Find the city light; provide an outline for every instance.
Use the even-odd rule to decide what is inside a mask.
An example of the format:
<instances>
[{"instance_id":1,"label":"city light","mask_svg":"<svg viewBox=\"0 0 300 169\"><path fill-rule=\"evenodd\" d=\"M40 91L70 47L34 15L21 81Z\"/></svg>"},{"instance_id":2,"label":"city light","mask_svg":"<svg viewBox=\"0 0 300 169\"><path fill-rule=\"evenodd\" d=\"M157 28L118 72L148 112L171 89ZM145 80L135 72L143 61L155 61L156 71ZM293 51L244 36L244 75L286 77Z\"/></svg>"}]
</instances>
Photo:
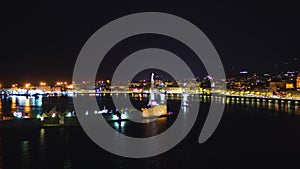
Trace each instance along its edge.
<instances>
[{"instance_id":1,"label":"city light","mask_svg":"<svg viewBox=\"0 0 300 169\"><path fill-rule=\"evenodd\" d=\"M14 117L21 118L22 118L22 112L15 112L13 113Z\"/></svg>"},{"instance_id":2,"label":"city light","mask_svg":"<svg viewBox=\"0 0 300 169\"><path fill-rule=\"evenodd\" d=\"M68 85L67 88L69 89L73 89L75 87L72 85Z\"/></svg>"},{"instance_id":3,"label":"city light","mask_svg":"<svg viewBox=\"0 0 300 169\"><path fill-rule=\"evenodd\" d=\"M300 75L299 71L295 71L283 72L277 75L252 73L245 70L237 72L239 76L229 78L222 81L217 81L209 82L215 77L207 76L201 78L185 80L175 82L168 80L164 81L160 80L155 80L154 84L158 87L160 92L167 92L172 98L173 94L181 94L185 92L193 94L204 94L219 93L225 95L234 95L254 97L254 96L261 97L272 97L287 98L300 99ZM95 85L87 81L74 85L75 81L69 84L67 81L57 81L55 85L48 85L45 81L41 81L37 84L33 84L28 81L22 86L19 87L17 83L12 83L10 88L2 88L1 95L5 94L36 95L42 94L55 95L62 95L75 96L79 93L100 94L110 93L113 89L114 93L137 93L135 94L149 93L149 80L143 79L125 84L121 82L110 85L111 81L109 80L97 80ZM227 87L226 91L221 91L218 89L218 85L225 82Z\"/></svg>"},{"instance_id":4,"label":"city light","mask_svg":"<svg viewBox=\"0 0 300 169\"><path fill-rule=\"evenodd\" d=\"M30 83L26 83L25 86L25 88L28 88L32 85Z\"/></svg>"},{"instance_id":5,"label":"city light","mask_svg":"<svg viewBox=\"0 0 300 169\"><path fill-rule=\"evenodd\" d=\"M72 117L72 113L70 112L68 112L66 116L67 117Z\"/></svg>"},{"instance_id":6,"label":"city light","mask_svg":"<svg viewBox=\"0 0 300 169\"><path fill-rule=\"evenodd\" d=\"M18 85L19 84L12 84L12 88L16 88Z\"/></svg>"},{"instance_id":7,"label":"city light","mask_svg":"<svg viewBox=\"0 0 300 169\"><path fill-rule=\"evenodd\" d=\"M241 71L240 74L247 74L249 72L247 71Z\"/></svg>"},{"instance_id":8,"label":"city light","mask_svg":"<svg viewBox=\"0 0 300 169\"><path fill-rule=\"evenodd\" d=\"M58 86L63 85L68 85L68 82L64 81L65 82L59 81L61 82L56 82L57 87Z\"/></svg>"}]
</instances>

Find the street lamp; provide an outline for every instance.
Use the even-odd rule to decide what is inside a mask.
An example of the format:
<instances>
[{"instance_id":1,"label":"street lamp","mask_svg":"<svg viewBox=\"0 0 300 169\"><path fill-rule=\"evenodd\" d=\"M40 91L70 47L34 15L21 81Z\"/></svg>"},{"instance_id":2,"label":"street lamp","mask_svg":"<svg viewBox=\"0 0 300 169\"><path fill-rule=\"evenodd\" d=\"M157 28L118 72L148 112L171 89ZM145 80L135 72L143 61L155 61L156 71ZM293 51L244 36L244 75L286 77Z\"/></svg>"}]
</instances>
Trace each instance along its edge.
<instances>
[{"instance_id":1,"label":"street lamp","mask_svg":"<svg viewBox=\"0 0 300 169\"><path fill-rule=\"evenodd\" d=\"M28 88L32 85L30 83L26 83L25 86L25 88Z\"/></svg>"}]
</instances>

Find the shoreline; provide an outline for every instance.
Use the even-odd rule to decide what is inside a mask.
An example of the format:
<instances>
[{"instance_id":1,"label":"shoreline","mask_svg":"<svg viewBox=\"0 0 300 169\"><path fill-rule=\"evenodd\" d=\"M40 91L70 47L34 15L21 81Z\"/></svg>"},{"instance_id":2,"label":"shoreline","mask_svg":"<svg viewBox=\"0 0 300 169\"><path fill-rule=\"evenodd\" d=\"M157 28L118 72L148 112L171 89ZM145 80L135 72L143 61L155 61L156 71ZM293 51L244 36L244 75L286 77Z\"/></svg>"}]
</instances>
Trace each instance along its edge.
<instances>
[{"instance_id":1,"label":"shoreline","mask_svg":"<svg viewBox=\"0 0 300 169\"><path fill-rule=\"evenodd\" d=\"M69 120L65 121L65 123L64 124L54 123L45 123L41 122L34 118L29 118L27 119L16 119L6 120L0 121L0 129L15 128L30 127L41 128L60 127L81 127L81 126L77 118L73 118ZM130 119L115 119L111 120L105 120L109 123L126 121L130 121ZM173 117L172 116L174 115L162 115L158 117L157 118Z\"/></svg>"}]
</instances>

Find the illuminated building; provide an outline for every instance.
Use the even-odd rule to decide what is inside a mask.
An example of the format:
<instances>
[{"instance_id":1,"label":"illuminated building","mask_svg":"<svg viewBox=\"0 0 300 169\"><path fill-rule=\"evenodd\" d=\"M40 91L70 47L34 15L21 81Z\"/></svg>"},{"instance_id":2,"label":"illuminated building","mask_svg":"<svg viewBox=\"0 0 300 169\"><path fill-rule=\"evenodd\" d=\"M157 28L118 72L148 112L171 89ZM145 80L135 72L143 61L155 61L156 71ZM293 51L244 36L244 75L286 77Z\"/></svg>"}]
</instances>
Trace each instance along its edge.
<instances>
[{"instance_id":1,"label":"illuminated building","mask_svg":"<svg viewBox=\"0 0 300 169\"><path fill-rule=\"evenodd\" d=\"M294 84L292 83L286 83L286 84L285 88L288 89L293 89L294 88Z\"/></svg>"},{"instance_id":2,"label":"illuminated building","mask_svg":"<svg viewBox=\"0 0 300 169\"><path fill-rule=\"evenodd\" d=\"M44 92L52 91L51 90L51 86L38 86L38 90L40 90Z\"/></svg>"},{"instance_id":3,"label":"illuminated building","mask_svg":"<svg viewBox=\"0 0 300 169\"><path fill-rule=\"evenodd\" d=\"M107 81L99 81L97 82L95 87L97 92L98 93L104 91L111 91L111 85L110 80L105 80Z\"/></svg>"},{"instance_id":4,"label":"illuminated building","mask_svg":"<svg viewBox=\"0 0 300 169\"><path fill-rule=\"evenodd\" d=\"M61 87L59 86L54 86L56 87L52 87L51 90L53 92L61 92Z\"/></svg>"},{"instance_id":5,"label":"illuminated building","mask_svg":"<svg viewBox=\"0 0 300 169\"><path fill-rule=\"evenodd\" d=\"M51 86L47 86L46 82L40 82L40 85L36 87L38 88L36 89L43 91L43 92L50 91L51 91Z\"/></svg>"},{"instance_id":6,"label":"illuminated building","mask_svg":"<svg viewBox=\"0 0 300 169\"><path fill-rule=\"evenodd\" d=\"M269 89L274 92L277 92L285 88L286 87L286 83L283 81L271 81L269 85Z\"/></svg>"},{"instance_id":7,"label":"illuminated building","mask_svg":"<svg viewBox=\"0 0 300 169\"><path fill-rule=\"evenodd\" d=\"M300 87L300 75L298 74L296 81L296 88L299 89Z\"/></svg>"},{"instance_id":8,"label":"illuminated building","mask_svg":"<svg viewBox=\"0 0 300 169\"><path fill-rule=\"evenodd\" d=\"M54 88L52 88L52 91L56 91L57 92L62 91L60 92L64 91L67 91L68 87L68 82L65 81L65 82L58 81L60 82L56 82L56 84Z\"/></svg>"},{"instance_id":9,"label":"illuminated building","mask_svg":"<svg viewBox=\"0 0 300 169\"><path fill-rule=\"evenodd\" d=\"M142 109L142 113L143 117L158 117L162 115L166 115L167 113L167 105L158 105L154 106L150 108L146 108Z\"/></svg>"}]
</instances>

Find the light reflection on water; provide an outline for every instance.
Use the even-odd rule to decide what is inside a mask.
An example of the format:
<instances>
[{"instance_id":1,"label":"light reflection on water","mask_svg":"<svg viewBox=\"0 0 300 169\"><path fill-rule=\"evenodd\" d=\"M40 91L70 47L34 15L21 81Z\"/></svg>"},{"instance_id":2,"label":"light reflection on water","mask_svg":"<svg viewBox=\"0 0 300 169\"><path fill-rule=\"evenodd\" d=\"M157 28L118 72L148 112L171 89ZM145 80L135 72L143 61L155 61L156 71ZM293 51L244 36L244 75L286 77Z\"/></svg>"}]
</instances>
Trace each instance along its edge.
<instances>
[{"instance_id":1,"label":"light reflection on water","mask_svg":"<svg viewBox=\"0 0 300 169\"><path fill-rule=\"evenodd\" d=\"M156 119L153 123L148 123L148 125L146 125L146 127L145 132L148 133L148 134L153 136L159 134L160 129L163 128L167 128L167 118L165 117L161 118Z\"/></svg>"},{"instance_id":2,"label":"light reflection on water","mask_svg":"<svg viewBox=\"0 0 300 169\"><path fill-rule=\"evenodd\" d=\"M63 112L63 113L74 110L71 97L67 98L52 97L35 97L17 96L1 97L0 100L0 120L8 119L6 117L12 117L13 112L18 112L27 113L30 117L34 117L38 114L46 113L53 110L57 112ZM258 108L262 108L290 114L300 115L299 102L288 101L280 100L271 101L264 98L231 98L227 97L227 98L221 96L213 97L204 95L191 95L187 97L189 101L212 102L222 103L228 105L233 105L245 107L251 107L256 109ZM137 95L133 96L129 94L117 94L118 98L130 99L138 101L145 101L145 96L139 97ZM181 100L183 96L176 94L172 94L167 96L167 100ZM105 103L100 103L99 106L101 107L106 106ZM110 95L101 95L99 97L107 97Z\"/></svg>"},{"instance_id":3,"label":"light reflection on water","mask_svg":"<svg viewBox=\"0 0 300 169\"><path fill-rule=\"evenodd\" d=\"M300 106L296 105L295 108L295 113L296 115L300 115Z\"/></svg>"},{"instance_id":4,"label":"light reflection on water","mask_svg":"<svg viewBox=\"0 0 300 169\"><path fill-rule=\"evenodd\" d=\"M45 141L46 137L45 139L45 135L46 129L42 128L41 127L39 134L39 147L38 145L39 149L38 153L39 155L39 161L43 161L47 160L45 159L44 158L46 154L47 148Z\"/></svg>"},{"instance_id":5,"label":"light reflection on water","mask_svg":"<svg viewBox=\"0 0 300 169\"><path fill-rule=\"evenodd\" d=\"M263 109L274 110L278 113L286 113L291 114L300 115L300 111L299 106L300 106L299 102L295 101L275 100L262 99L248 98L228 98L227 96L225 103L228 107L228 105L233 105L237 106L240 105L240 106L252 108L257 109Z\"/></svg>"},{"instance_id":6,"label":"light reflection on water","mask_svg":"<svg viewBox=\"0 0 300 169\"><path fill-rule=\"evenodd\" d=\"M30 165L31 161L29 152L30 146L29 141L27 140L25 140L21 142L20 145L20 149L19 147L20 153L20 163L22 167L22 168L26 169L30 169Z\"/></svg>"},{"instance_id":7,"label":"light reflection on water","mask_svg":"<svg viewBox=\"0 0 300 169\"><path fill-rule=\"evenodd\" d=\"M25 116L34 117L38 114L40 114L48 112L52 110L54 110L58 112L69 111L73 110L74 109L72 103L72 98L52 97L53 98L47 97L43 97L41 96L37 97L15 96L10 96L8 97L4 97L0 98L0 120L10 119L13 117L13 113L16 112L22 112L24 117Z\"/></svg>"},{"instance_id":8,"label":"light reflection on water","mask_svg":"<svg viewBox=\"0 0 300 169\"><path fill-rule=\"evenodd\" d=\"M0 135L0 169L3 169L3 149L2 146L3 148L2 138Z\"/></svg>"},{"instance_id":9,"label":"light reflection on water","mask_svg":"<svg viewBox=\"0 0 300 169\"><path fill-rule=\"evenodd\" d=\"M71 157L66 157L64 161L64 169L72 169L72 162L70 158Z\"/></svg>"},{"instance_id":10,"label":"light reflection on water","mask_svg":"<svg viewBox=\"0 0 300 169\"><path fill-rule=\"evenodd\" d=\"M130 163L130 160L117 157L107 160L102 160L108 155L103 152L93 154L88 154L96 149L90 141L86 141L82 136L85 134L72 133L73 129L62 128L62 130L55 128L42 128L37 130L37 138L33 138L33 134L29 133L25 139L21 138L20 141L11 143L9 141L8 136L4 137L7 149L6 152L10 151L8 148L17 147L20 158L16 160L20 163L21 168L27 169L32 167L32 165L37 165L37 168L43 168L51 164L48 168L65 168L63 169L79 168L78 163L86 166L90 162L98 165L98 160L103 162L112 163L111 166L116 166L120 168ZM189 107L195 101L200 101L206 103L211 100L220 103L226 103L228 110L223 114L228 117L226 118L224 124L228 125L232 124L233 127L229 129L223 126L217 131L216 135L220 134L220 130L225 129L225 135L218 139L222 139L218 148L223 146L223 141L225 150L239 146L239 142L227 142L226 139L231 138L226 135L233 131L240 133L252 132L254 126L261 129L275 126L268 132L262 132L254 137L246 137L247 134L236 139L236 140L244 138L256 138L246 143L245 147L251 145L257 138L269 134L271 130L275 133L272 139L274 140L278 139L276 133L281 132L277 128L280 123L273 123L260 126L255 126L261 121L252 119L252 110L258 109L261 114L272 112L295 112L295 114L300 115L300 105L286 102L262 102L257 102L253 99L234 99L218 97L211 99L209 97L189 96L189 106L184 106L180 107L183 113L189 114ZM138 166L135 161L132 168L149 168L148 165L155 169L155 165L161 164L172 166L164 168L177 168L176 162L186 162L185 165L189 164L189 160L194 156L196 159L198 154L203 154L203 145L201 151L197 151L197 147L188 147L188 149L182 149L181 144L176 150L158 157L143 161L145 166ZM145 126L143 129L131 127L130 121L112 122L112 127L121 133L132 132L140 132L148 136L159 134L161 132L160 128L167 128L170 124L167 118L161 118L155 122ZM3 169L3 150L2 139L0 135L0 169ZM22 103L27 104L26 102L19 102L16 97L16 107ZM50 100L49 105L53 106L58 103ZM237 124L242 125L246 121L244 128L235 124L240 121L243 121ZM30 106L32 111L37 111L36 106ZM256 149L257 151L263 149L266 145L264 145ZM14 167L14 159L8 163ZM32 105L35 99L28 99ZM241 118L237 118L242 114L247 114ZM166 156L169 156L169 162L166 162ZM39 111L44 111L48 109L40 108ZM195 160L194 164L198 164L199 160ZM293 130L290 135L295 136ZM231 154L239 154L239 151L238 151ZM125 96L119 94L118 98ZM245 126L250 126L248 131ZM58 159L54 162L56 155ZM6 104L5 107L12 107ZM272 144L271 140L267 145ZM281 142L277 141L276 146ZM206 158L207 153L202 158ZM80 157L78 161L76 155ZM0 102L3 108L3 102ZM288 142L293 141L291 138ZM261 130L253 130L258 132ZM254 157L252 153L250 157ZM211 159L215 160L215 156ZM94 161L90 161L91 157ZM209 148L208 152L212 151ZM189 168L188 165L184 168ZM230 120L236 118L236 120ZM68 104L63 105L68 106Z\"/></svg>"}]
</instances>

